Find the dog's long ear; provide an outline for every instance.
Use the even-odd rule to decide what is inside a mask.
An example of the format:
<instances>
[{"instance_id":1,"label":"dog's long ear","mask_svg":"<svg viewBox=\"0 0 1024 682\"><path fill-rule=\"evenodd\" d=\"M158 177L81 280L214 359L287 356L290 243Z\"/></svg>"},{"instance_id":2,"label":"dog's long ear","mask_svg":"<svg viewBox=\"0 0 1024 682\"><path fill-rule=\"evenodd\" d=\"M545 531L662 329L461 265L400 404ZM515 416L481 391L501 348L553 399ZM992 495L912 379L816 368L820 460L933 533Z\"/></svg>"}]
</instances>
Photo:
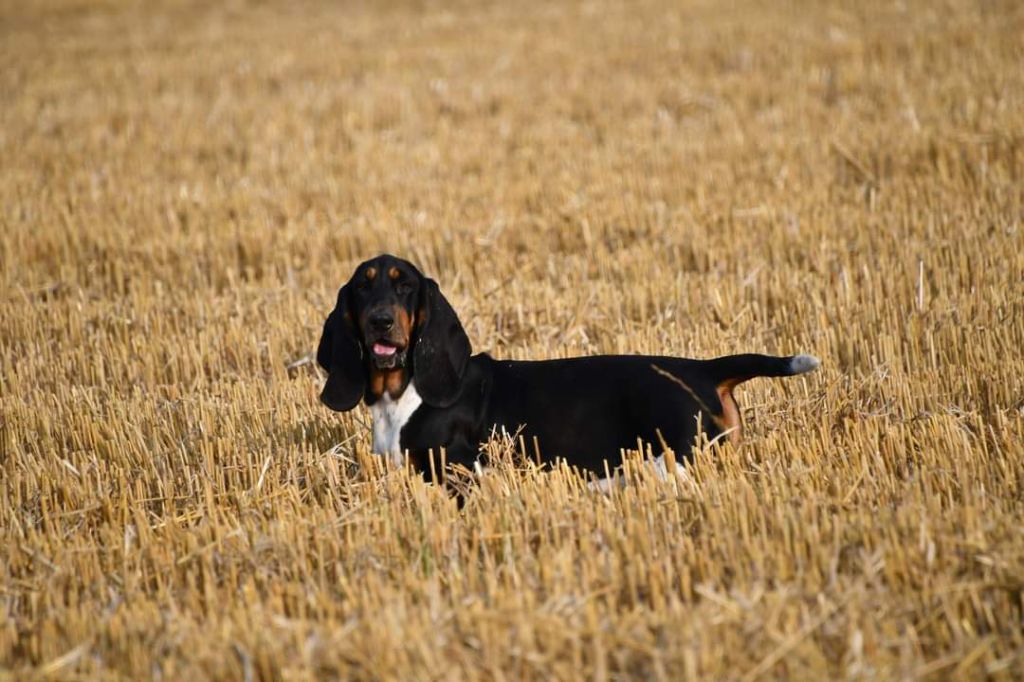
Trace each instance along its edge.
<instances>
[{"instance_id":1,"label":"dog's long ear","mask_svg":"<svg viewBox=\"0 0 1024 682\"><path fill-rule=\"evenodd\" d=\"M417 320L418 335L415 341L413 360L413 382L418 393L427 404L436 407L449 407L458 396L462 380L471 352L471 344L454 310L441 293L436 282L425 277L422 282Z\"/></svg>"},{"instance_id":2,"label":"dog's long ear","mask_svg":"<svg viewBox=\"0 0 1024 682\"><path fill-rule=\"evenodd\" d=\"M363 396L367 381L367 373L363 359L362 345L358 339L351 312L351 284L346 284L339 292L335 308L325 321L317 352L317 361L328 373L328 378L321 394L321 401L334 411L347 411L353 409Z\"/></svg>"}]
</instances>

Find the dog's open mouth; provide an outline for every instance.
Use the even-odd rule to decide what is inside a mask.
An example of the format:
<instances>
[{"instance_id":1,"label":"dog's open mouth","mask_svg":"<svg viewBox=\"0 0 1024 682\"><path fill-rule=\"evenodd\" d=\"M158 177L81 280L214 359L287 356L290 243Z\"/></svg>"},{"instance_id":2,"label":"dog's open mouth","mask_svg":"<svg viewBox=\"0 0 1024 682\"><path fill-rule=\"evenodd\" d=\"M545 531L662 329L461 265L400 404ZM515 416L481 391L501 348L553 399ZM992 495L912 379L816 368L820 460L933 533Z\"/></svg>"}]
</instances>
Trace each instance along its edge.
<instances>
[{"instance_id":1,"label":"dog's open mouth","mask_svg":"<svg viewBox=\"0 0 1024 682\"><path fill-rule=\"evenodd\" d=\"M378 341L373 344L372 349L375 356L382 357L390 357L395 355L398 351L398 347L385 341Z\"/></svg>"},{"instance_id":2,"label":"dog's open mouth","mask_svg":"<svg viewBox=\"0 0 1024 682\"><path fill-rule=\"evenodd\" d=\"M394 343L387 340L382 339L372 343L371 350L372 357L378 368L389 368L402 365L404 356L404 349Z\"/></svg>"}]
</instances>

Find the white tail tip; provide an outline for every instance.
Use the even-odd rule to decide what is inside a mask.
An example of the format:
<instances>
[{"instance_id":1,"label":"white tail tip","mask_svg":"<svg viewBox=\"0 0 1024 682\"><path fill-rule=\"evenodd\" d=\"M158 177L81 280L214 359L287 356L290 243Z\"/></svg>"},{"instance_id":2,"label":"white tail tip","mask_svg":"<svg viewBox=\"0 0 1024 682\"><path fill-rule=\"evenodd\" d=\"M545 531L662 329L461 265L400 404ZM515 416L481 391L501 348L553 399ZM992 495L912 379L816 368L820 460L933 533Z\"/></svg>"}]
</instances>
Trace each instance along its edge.
<instances>
[{"instance_id":1,"label":"white tail tip","mask_svg":"<svg viewBox=\"0 0 1024 682\"><path fill-rule=\"evenodd\" d=\"M814 356L807 354L800 354L792 357L790 364L790 368L793 374L802 374L815 370L820 364L820 360Z\"/></svg>"}]
</instances>

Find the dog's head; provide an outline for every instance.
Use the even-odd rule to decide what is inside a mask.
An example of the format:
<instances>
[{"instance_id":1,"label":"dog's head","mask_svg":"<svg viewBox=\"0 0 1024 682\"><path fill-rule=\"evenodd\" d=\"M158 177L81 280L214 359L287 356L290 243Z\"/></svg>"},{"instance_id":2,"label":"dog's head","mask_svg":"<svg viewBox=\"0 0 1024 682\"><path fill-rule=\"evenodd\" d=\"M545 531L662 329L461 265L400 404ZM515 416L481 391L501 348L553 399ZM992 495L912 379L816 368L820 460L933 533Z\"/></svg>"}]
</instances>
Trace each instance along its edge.
<instances>
[{"instance_id":1,"label":"dog's head","mask_svg":"<svg viewBox=\"0 0 1024 682\"><path fill-rule=\"evenodd\" d=\"M424 402L435 407L447 407L456 400L471 351L470 342L455 313L433 280L424 277L416 267L407 261L385 254L360 264L350 279L339 291L335 308L326 319L317 352L317 361L329 374L321 396L322 402L335 411L350 411L364 396L372 403L386 390L401 392L411 380Z\"/></svg>"}]
</instances>

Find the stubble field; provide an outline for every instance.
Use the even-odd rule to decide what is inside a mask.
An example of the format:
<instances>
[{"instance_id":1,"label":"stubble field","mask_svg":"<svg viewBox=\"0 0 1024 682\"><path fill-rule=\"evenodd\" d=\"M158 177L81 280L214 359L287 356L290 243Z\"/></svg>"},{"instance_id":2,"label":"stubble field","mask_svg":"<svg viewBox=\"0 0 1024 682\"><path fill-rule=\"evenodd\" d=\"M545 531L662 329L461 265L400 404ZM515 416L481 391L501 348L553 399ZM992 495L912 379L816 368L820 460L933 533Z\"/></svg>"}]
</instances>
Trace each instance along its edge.
<instances>
[{"instance_id":1,"label":"stubble field","mask_svg":"<svg viewBox=\"0 0 1024 682\"><path fill-rule=\"evenodd\" d=\"M284 678L515 679L1006 678L1024 676L1024 177L1024 10L1017 2L351 3L97 3L50 1L0 4L0 671L68 678ZM614 352L711 356L735 352L815 353L824 366L806 377L751 382L738 391L748 433L744 445L697 449L688 486L632 467L629 486L600 495L572 474L505 465L484 478L461 512L442 491L400 471L386 472L370 453L366 410L336 416L317 402L321 376L309 359L336 291L357 263L384 250L409 258L439 281L478 350L517 359Z\"/></svg>"}]
</instances>

